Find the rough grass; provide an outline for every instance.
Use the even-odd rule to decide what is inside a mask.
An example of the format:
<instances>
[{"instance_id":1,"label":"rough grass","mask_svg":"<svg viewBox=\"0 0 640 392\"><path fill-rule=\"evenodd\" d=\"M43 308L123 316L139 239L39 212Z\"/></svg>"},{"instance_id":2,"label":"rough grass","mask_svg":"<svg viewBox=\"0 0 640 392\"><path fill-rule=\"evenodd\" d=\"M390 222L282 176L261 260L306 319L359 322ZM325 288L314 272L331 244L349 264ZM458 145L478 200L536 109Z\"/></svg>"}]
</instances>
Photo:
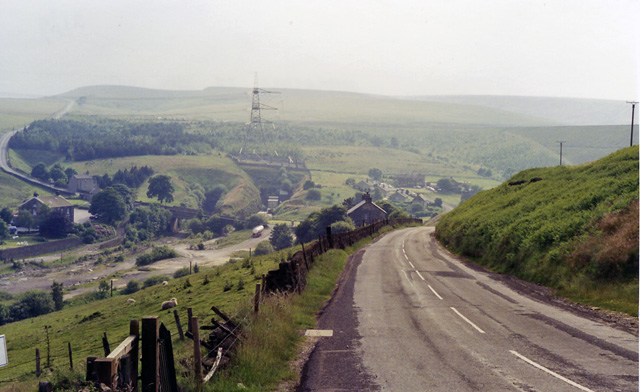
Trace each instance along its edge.
<instances>
[{"instance_id":1,"label":"rough grass","mask_svg":"<svg viewBox=\"0 0 640 392\"><path fill-rule=\"evenodd\" d=\"M526 181L522 184L511 186L506 183L489 191L481 192L441 218L436 231L436 237L453 251L476 258L480 262L500 272L508 273L561 290L564 295L579 298L636 314L638 310L638 292L628 289L637 286L638 274L638 147L629 147L592 163L576 166L526 170L513 177L509 182ZM529 182L535 178L541 178L536 182Z\"/></svg>"}]
</instances>

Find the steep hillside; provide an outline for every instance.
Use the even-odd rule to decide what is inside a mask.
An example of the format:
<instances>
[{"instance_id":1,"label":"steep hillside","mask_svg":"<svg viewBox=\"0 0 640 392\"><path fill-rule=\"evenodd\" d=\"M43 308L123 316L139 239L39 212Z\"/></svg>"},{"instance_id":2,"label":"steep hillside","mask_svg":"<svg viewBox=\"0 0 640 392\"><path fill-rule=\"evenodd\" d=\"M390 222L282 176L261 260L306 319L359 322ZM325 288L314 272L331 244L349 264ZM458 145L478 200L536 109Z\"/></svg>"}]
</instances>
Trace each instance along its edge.
<instances>
[{"instance_id":1,"label":"steep hillside","mask_svg":"<svg viewBox=\"0 0 640 392\"><path fill-rule=\"evenodd\" d=\"M450 249L498 271L511 274L558 289L561 294L602 306L638 314L638 147L630 147L616 152L595 162L576 166L531 169L520 172L505 183L491 190L481 192L443 217L437 227L436 237Z\"/></svg>"}]
</instances>

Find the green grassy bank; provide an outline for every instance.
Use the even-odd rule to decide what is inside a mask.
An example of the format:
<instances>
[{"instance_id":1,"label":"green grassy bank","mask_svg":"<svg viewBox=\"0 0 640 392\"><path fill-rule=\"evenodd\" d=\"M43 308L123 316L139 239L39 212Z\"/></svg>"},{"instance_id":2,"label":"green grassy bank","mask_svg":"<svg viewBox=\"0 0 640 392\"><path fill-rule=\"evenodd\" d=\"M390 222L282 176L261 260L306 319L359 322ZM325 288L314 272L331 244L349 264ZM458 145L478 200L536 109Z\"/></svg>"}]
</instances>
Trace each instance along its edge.
<instances>
[{"instance_id":1,"label":"green grassy bank","mask_svg":"<svg viewBox=\"0 0 640 392\"><path fill-rule=\"evenodd\" d=\"M443 217L436 228L436 237L451 250L474 260L499 272L513 274L519 277L557 289L559 294L578 301L638 316L638 147L628 147L597 161L581 165L531 169L522 171L498 187L478 194Z\"/></svg>"}]
</instances>

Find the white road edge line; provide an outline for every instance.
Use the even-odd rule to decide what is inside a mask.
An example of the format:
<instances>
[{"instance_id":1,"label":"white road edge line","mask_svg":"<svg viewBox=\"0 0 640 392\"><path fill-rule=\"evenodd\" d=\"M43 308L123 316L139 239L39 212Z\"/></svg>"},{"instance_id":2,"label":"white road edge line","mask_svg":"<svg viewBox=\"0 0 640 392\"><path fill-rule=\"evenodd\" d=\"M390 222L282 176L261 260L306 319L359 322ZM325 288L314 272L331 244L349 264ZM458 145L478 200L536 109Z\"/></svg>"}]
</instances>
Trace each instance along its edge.
<instances>
[{"instance_id":1,"label":"white road edge line","mask_svg":"<svg viewBox=\"0 0 640 392\"><path fill-rule=\"evenodd\" d=\"M416 272L420 278L424 281L425 281L425 278L422 276L420 272L416 270Z\"/></svg>"},{"instance_id":2,"label":"white road edge line","mask_svg":"<svg viewBox=\"0 0 640 392\"><path fill-rule=\"evenodd\" d=\"M441 300L443 300L443 299L429 284L428 286L435 296Z\"/></svg>"},{"instance_id":3,"label":"white road edge line","mask_svg":"<svg viewBox=\"0 0 640 392\"><path fill-rule=\"evenodd\" d=\"M408 262L410 266L414 269L416 269L416 268L410 261Z\"/></svg>"},{"instance_id":4,"label":"white road edge line","mask_svg":"<svg viewBox=\"0 0 640 392\"><path fill-rule=\"evenodd\" d=\"M465 321L473 327L479 332L483 334L485 333L483 330L476 325L463 315L455 308L454 307L450 307L451 309Z\"/></svg>"},{"instance_id":5,"label":"white road edge line","mask_svg":"<svg viewBox=\"0 0 640 392\"><path fill-rule=\"evenodd\" d=\"M587 392L595 392L588 388L574 382L554 372L531 360L527 358L515 351L509 349L509 352L531 365L569 384L577 388Z\"/></svg>"}]
</instances>

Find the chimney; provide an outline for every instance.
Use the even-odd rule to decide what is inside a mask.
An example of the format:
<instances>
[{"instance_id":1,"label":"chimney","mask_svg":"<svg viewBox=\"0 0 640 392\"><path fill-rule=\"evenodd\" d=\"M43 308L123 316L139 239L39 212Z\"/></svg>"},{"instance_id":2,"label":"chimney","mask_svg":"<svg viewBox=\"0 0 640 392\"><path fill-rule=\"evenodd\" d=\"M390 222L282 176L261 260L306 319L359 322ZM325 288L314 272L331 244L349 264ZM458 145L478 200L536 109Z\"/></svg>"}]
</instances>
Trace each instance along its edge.
<instances>
[{"instance_id":1,"label":"chimney","mask_svg":"<svg viewBox=\"0 0 640 392\"><path fill-rule=\"evenodd\" d=\"M371 203L372 201L372 199L369 193L370 192L365 192L367 193L362 194L362 200L368 203Z\"/></svg>"}]
</instances>

